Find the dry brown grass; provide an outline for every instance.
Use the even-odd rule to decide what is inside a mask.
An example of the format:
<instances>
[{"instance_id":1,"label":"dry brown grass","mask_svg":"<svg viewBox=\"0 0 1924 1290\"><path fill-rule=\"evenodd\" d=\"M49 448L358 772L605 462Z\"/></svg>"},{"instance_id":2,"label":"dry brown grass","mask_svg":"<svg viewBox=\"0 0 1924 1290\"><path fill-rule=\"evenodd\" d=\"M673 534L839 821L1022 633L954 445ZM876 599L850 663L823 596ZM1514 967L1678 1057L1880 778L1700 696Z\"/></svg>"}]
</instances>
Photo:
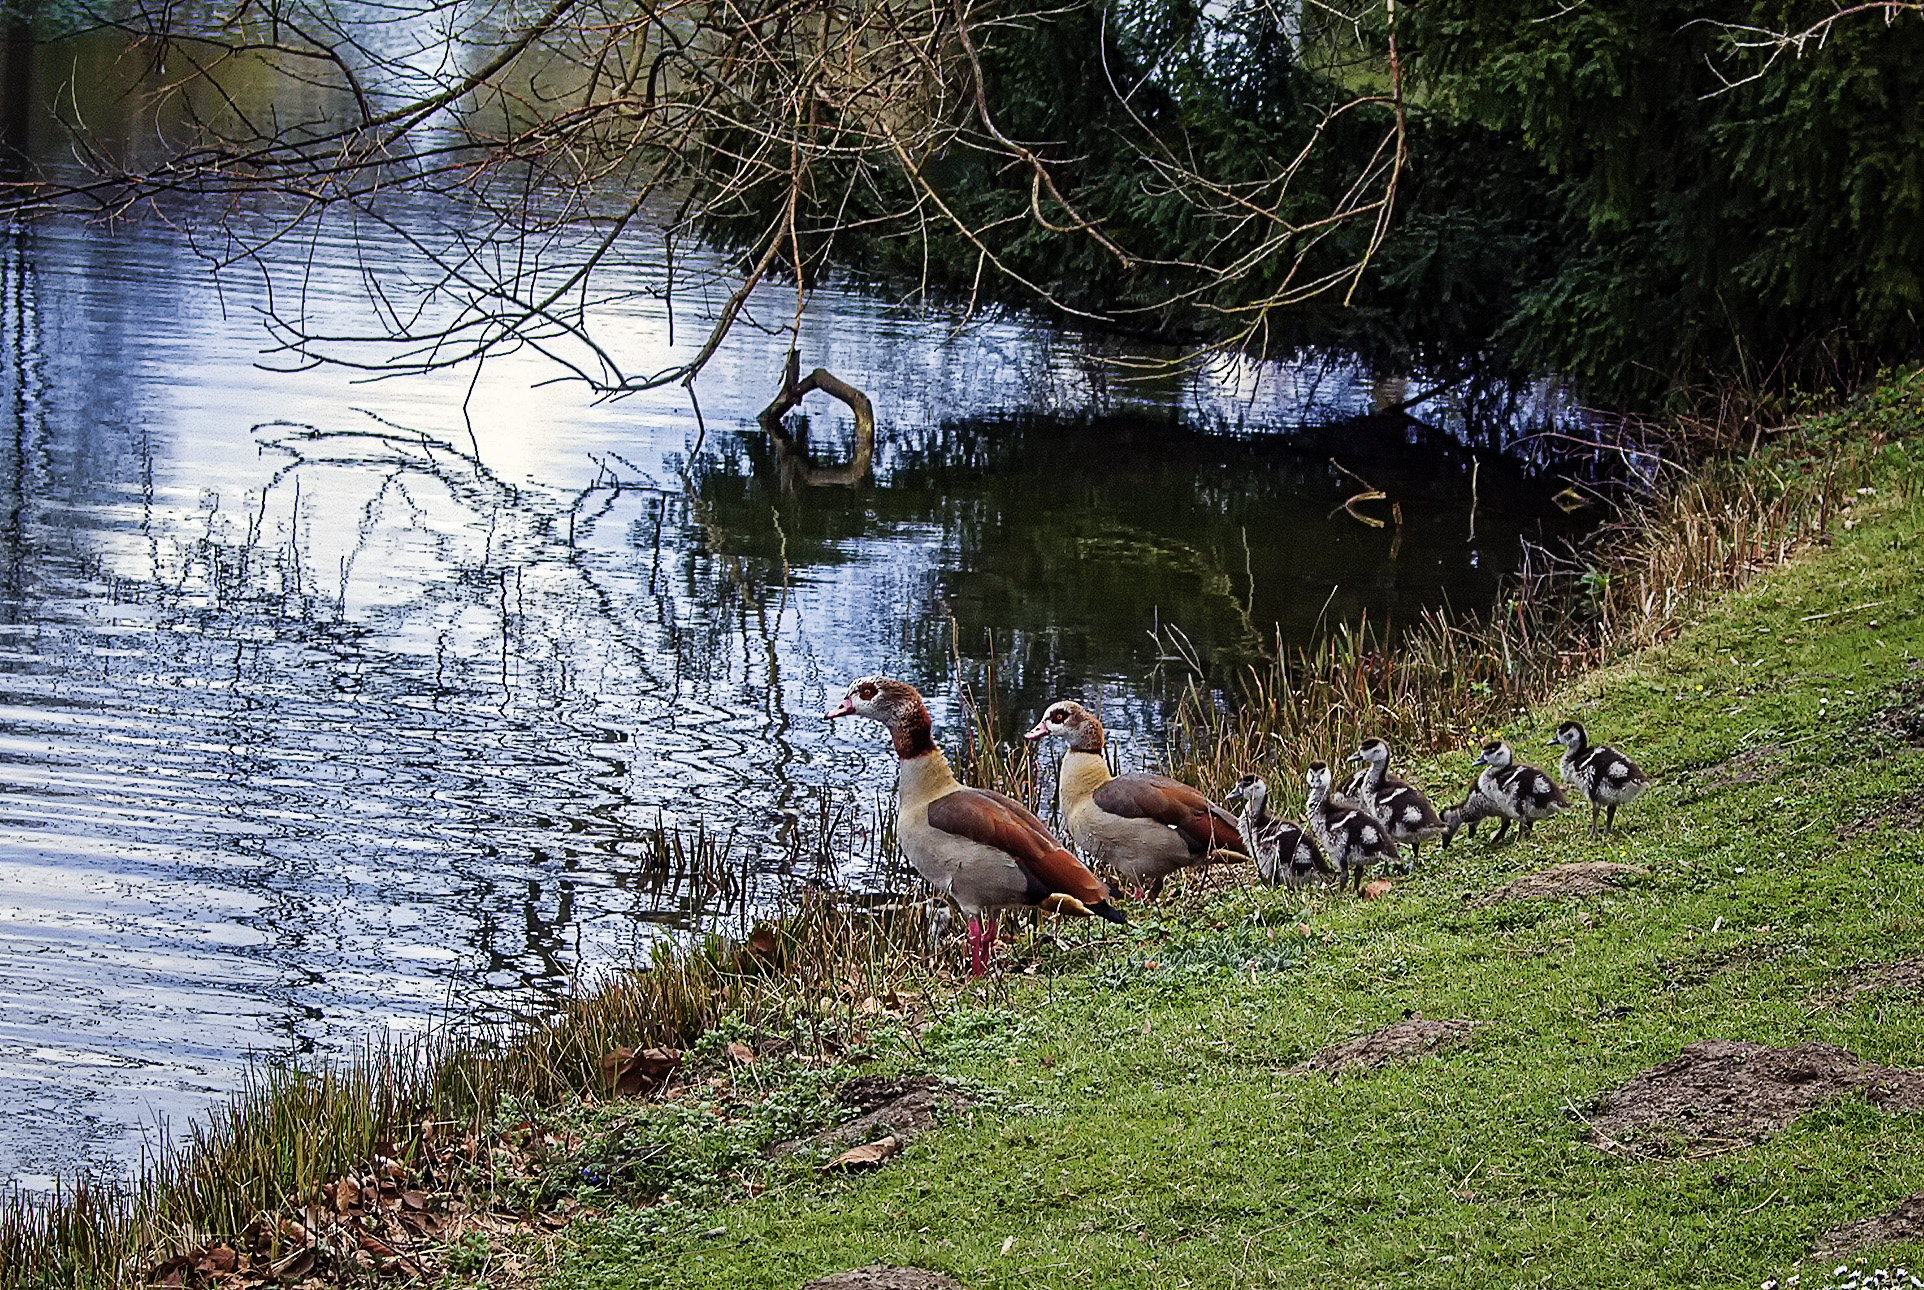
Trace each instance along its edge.
<instances>
[{"instance_id":1,"label":"dry brown grass","mask_svg":"<svg viewBox=\"0 0 1924 1290\"><path fill-rule=\"evenodd\" d=\"M1488 615L1468 623L1430 612L1391 647L1367 627L1337 630L1313 649L1284 653L1251 670L1228 706L1194 685L1181 702L1163 758L1168 771L1219 796L1250 767L1285 766L1287 787L1296 788L1294 770L1314 760L1338 762L1371 734L1407 751L1440 751L1462 746L1504 726L1569 678L1625 654L1673 638L1698 608L1823 541L1860 501L1859 489L1904 489L1910 482L1879 467L1884 446L1924 426L1924 371L1898 376L1843 410L1753 436L1754 451L1702 460L1626 507L1577 560L1538 559L1522 572Z\"/></svg>"},{"instance_id":2,"label":"dry brown grass","mask_svg":"<svg viewBox=\"0 0 1924 1290\"><path fill-rule=\"evenodd\" d=\"M244 1087L182 1140L167 1142L133 1181L120 1185L74 1184L45 1197L17 1193L0 1198L0 1289L110 1287L144 1283L163 1258L221 1243L240 1249L261 1218L318 1198L322 1185L379 1158L414 1159L452 1128L482 1136L496 1111L513 1098L547 1105L578 1094L605 1095L604 1057L618 1048L684 1048L726 1016L792 1039L802 1052L836 1052L859 1039L872 1018L864 1003L916 986L925 991L945 965L931 960L919 907L903 903L874 906L811 895L783 919L760 925L740 944L712 936L680 949L660 948L649 967L608 977L580 993L550 1019L489 1034L450 1031L372 1044L355 1058L301 1071L267 1064L255 1068ZM684 838L689 864L715 865Z\"/></svg>"}]
</instances>

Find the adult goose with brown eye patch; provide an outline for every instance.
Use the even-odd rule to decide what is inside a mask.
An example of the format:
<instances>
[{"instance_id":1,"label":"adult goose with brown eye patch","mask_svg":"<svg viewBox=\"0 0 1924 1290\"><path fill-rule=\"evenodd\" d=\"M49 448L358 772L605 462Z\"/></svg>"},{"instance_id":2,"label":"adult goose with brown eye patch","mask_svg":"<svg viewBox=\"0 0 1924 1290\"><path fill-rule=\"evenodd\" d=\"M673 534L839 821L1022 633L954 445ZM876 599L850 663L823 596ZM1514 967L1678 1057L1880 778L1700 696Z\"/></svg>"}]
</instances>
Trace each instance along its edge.
<instances>
[{"instance_id":1,"label":"adult goose with brown eye patch","mask_svg":"<svg viewBox=\"0 0 1924 1290\"><path fill-rule=\"evenodd\" d=\"M1109 890L1020 803L993 791L966 787L957 781L932 737L932 722L920 693L907 682L868 676L852 683L840 704L824 715L830 721L851 715L875 721L889 731L898 759L897 838L904 854L925 881L955 902L967 918L972 974L985 973L1000 909L1017 907L1126 922L1125 916L1109 902Z\"/></svg>"},{"instance_id":2,"label":"adult goose with brown eye patch","mask_svg":"<svg viewBox=\"0 0 1924 1290\"><path fill-rule=\"evenodd\" d=\"M1250 858L1235 819L1192 786L1167 777L1138 773L1113 775L1104 756L1105 733L1101 721L1078 702L1054 702L1025 737L1032 741L1048 737L1060 738L1068 744L1058 774L1058 799L1064 826L1085 855L1120 874L1147 900L1158 897L1168 876L1181 868L1216 861L1241 861Z\"/></svg>"},{"instance_id":3,"label":"adult goose with brown eye patch","mask_svg":"<svg viewBox=\"0 0 1924 1290\"><path fill-rule=\"evenodd\" d=\"M1535 767L1515 761L1513 752L1505 742L1498 740L1485 745L1475 762L1485 767L1476 781L1476 791L1493 806L1504 822L1490 841L1494 844L1503 840L1512 822L1516 823L1520 837L1526 839L1532 835L1534 824L1569 806L1568 800L1547 773Z\"/></svg>"},{"instance_id":4,"label":"adult goose with brown eye patch","mask_svg":"<svg viewBox=\"0 0 1924 1290\"><path fill-rule=\"evenodd\" d=\"M1352 883L1359 894L1368 868L1377 863L1398 860L1400 856L1397 846L1380 820L1361 807L1331 798L1332 773L1324 762L1311 763L1306 772L1309 794L1306 810L1307 822L1330 863L1339 870L1343 882Z\"/></svg>"},{"instance_id":5,"label":"adult goose with brown eye patch","mask_svg":"<svg viewBox=\"0 0 1924 1290\"><path fill-rule=\"evenodd\" d=\"M1429 800L1419 788L1387 773L1390 751L1388 744L1380 738L1372 738L1365 741L1348 760L1365 762L1365 766L1346 788L1346 794L1381 820L1396 842L1410 846L1413 860L1420 857L1420 846L1423 841L1440 836L1444 830L1444 822Z\"/></svg>"},{"instance_id":6,"label":"adult goose with brown eye patch","mask_svg":"<svg viewBox=\"0 0 1924 1290\"><path fill-rule=\"evenodd\" d=\"M1249 848L1261 880L1268 886L1299 886L1314 883L1334 883L1338 876L1323 855L1312 835L1302 825L1271 815L1267 807L1267 781L1254 774L1244 774L1230 792L1227 801L1243 803L1237 825L1245 843Z\"/></svg>"},{"instance_id":7,"label":"adult goose with brown eye patch","mask_svg":"<svg viewBox=\"0 0 1924 1290\"><path fill-rule=\"evenodd\" d=\"M1590 745L1585 727L1577 721L1564 721L1549 742L1564 748L1559 768L1564 782L1577 789L1592 806L1589 837L1599 837L1599 812L1606 812L1603 834L1613 833L1615 809L1638 798L1650 784L1649 776L1626 755L1608 745Z\"/></svg>"}]
</instances>

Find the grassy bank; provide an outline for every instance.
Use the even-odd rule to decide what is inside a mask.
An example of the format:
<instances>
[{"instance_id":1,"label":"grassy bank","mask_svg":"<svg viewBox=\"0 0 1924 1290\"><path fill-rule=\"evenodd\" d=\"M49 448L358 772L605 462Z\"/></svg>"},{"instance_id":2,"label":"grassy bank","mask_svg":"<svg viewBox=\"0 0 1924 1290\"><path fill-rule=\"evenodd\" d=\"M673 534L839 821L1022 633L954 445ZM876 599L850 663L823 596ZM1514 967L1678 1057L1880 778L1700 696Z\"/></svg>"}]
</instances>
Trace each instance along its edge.
<instances>
[{"instance_id":1,"label":"grassy bank","mask_svg":"<svg viewBox=\"0 0 1924 1290\"><path fill-rule=\"evenodd\" d=\"M1339 757L1365 733L1388 732L1439 797L1470 781L1469 745L1498 728L1547 763L1543 737L1566 714L1630 748L1660 780L1606 844L1566 818L1523 845L1458 844L1373 905L1202 882L1117 935L1084 925L1018 941L1000 977L970 985L928 946L917 914L816 901L734 945L712 939L588 993L556 1021L497 1037L384 1051L331 1073L264 1071L257 1084L132 1188L0 1205L0 1286L429 1282L780 1286L878 1258L945 1269L972 1285L1266 1285L1338 1272L1353 1281L1701 1284L1757 1278L1795 1263L1814 1235L1923 1187L1916 1119L1839 1103L1755 1149L1626 1154L1592 1146L1586 1117L1602 1091L1696 1038L1827 1039L1887 1065L1924 1065L1924 1019L1915 996L1842 992L1863 966L1921 952L1924 912L1911 886L1919 845L1880 820L1924 782L1918 539L1924 512L1913 485L1924 385L1916 376L1683 481L1577 566L1532 583L1483 625L1429 622L1395 655L1354 636L1256 674L1235 711L1192 701L1169 748L1170 769L1217 791L1254 764L1295 793L1304 761ZM957 1082L974 1104L960 1122L920 1137L872 1178L823 1174L828 1147L770 1153L852 1114L851 1085L933 1072ZM1288 1073L1315 1050L1409 1014L1482 1023L1466 1051L1333 1082ZM1642 867L1621 891L1577 901L1481 906L1475 898L1547 864L1594 858ZM977 713L960 760L974 780L1038 794L1038 764ZM663 875L727 868L661 843Z\"/></svg>"},{"instance_id":2,"label":"grassy bank","mask_svg":"<svg viewBox=\"0 0 1924 1290\"><path fill-rule=\"evenodd\" d=\"M1377 903L1251 890L1195 894L1099 944L1025 946L1012 974L944 1023L967 1043L902 1042L881 1061L928 1067L998 1092L990 1107L920 1139L872 1178L806 1178L684 1216L617 1210L575 1229L566 1285L793 1288L809 1277L878 1260L944 1270L972 1287L1360 1284L1754 1285L1797 1269L1821 1234L1924 1189L1924 1115L1879 1111L1860 1096L1827 1104L1766 1141L1601 1142L1588 1123L1610 1089L1701 1038L1833 1043L1888 1067L1924 1067L1924 999L1913 989L1858 989L1878 966L1924 953L1924 750L1924 506L1913 490L1917 446L1839 422L1806 443L1799 479L1862 470L1847 498L1832 489L1818 537L1799 519L1801 556L1764 533L1745 556L1703 544L1695 568L1728 568L1727 581L1657 605L1647 648L1567 682L1524 716L1483 716L1533 750L1566 714L1635 752L1659 781L1608 842L1586 842L1580 819L1554 821L1529 844L1459 843ZM1483 1023L1465 1048L1333 1080L1289 1069L1323 1047L1415 1014ZM1643 869L1608 894L1484 905L1476 899L1519 875L1578 860L1617 860ZM1419 777L1441 789L1469 782L1468 751L1422 760ZM1645 548L1652 562L1696 560L1683 543ZM1886 1264L1924 1259L1914 1244L1879 1252Z\"/></svg>"}]
</instances>

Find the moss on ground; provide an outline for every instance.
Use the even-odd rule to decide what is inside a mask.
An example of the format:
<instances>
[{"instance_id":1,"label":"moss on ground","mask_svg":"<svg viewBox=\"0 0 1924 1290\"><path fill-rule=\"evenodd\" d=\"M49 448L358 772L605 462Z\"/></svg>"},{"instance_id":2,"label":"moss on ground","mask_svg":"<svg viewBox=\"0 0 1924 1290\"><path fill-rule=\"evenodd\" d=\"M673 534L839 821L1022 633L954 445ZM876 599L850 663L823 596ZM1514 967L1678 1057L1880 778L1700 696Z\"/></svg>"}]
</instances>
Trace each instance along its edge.
<instances>
[{"instance_id":1,"label":"moss on ground","mask_svg":"<svg viewBox=\"0 0 1924 1290\"><path fill-rule=\"evenodd\" d=\"M1195 895L1139 914L1127 936L1079 926L1038 946L894 1058L999 1090L1001 1096L916 1141L874 1175L783 1177L754 1199L609 1214L576 1227L566 1285L793 1290L811 1277L880 1260L944 1271L972 1287L1368 1285L1751 1286L1796 1271L1823 1232L1885 1211L1924 1186L1924 1114L1883 1113L1861 1098L1828 1104L1763 1144L1681 1143L1661 1152L1595 1146L1586 1118L1608 1090L1700 1038L1833 1043L1884 1066L1924 1067L1924 992L1852 988L1878 966L1924 953L1923 751L1906 734L1924 728L1924 502L1908 494L1915 463L1891 446L1883 496L1864 497L1829 545L1720 602L1670 643L1591 676L1505 733L1548 766L1547 734L1567 715L1632 752L1658 780L1607 841L1588 841L1580 812L1542 826L1531 843L1458 842L1377 902L1253 889ZM1415 1014L1486 1022L1464 1046L1336 1080L1289 1071L1320 1048ZM1576 860L1619 860L1648 870L1610 894L1475 907L1471 899L1523 873ZM1439 798L1471 778L1469 750L1415 769ZM1924 1245L1878 1253L1889 1265L1924 1260Z\"/></svg>"}]
</instances>

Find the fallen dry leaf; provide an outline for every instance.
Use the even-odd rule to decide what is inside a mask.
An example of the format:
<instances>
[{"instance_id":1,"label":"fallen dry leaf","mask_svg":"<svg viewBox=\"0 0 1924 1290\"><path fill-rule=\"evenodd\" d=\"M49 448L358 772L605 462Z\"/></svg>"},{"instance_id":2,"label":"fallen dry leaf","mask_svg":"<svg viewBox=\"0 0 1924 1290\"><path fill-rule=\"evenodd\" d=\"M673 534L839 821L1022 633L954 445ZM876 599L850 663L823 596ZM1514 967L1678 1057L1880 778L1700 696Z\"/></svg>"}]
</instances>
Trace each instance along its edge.
<instances>
[{"instance_id":1,"label":"fallen dry leaf","mask_svg":"<svg viewBox=\"0 0 1924 1290\"><path fill-rule=\"evenodd\" d=\"M751 1047L738 1041L731 1041L725 1047L725 1053L734 1062L744 1065L753 1065L757 1057Z\"/></svg>"},{"instance_id":2,"label":"fallen dry leaf","mask_svg":"<svg viewBox=\"0 0 1924 1290\"><path fill-rule=\"evenodd\" d=\"M638 1096L660 1085L681 1065L681 1055L677 1050L665 1048L649 1048L639 1052L627 1047L621 1047L608 1054L603 1061L604 1079L615 1096Z\"/></svg>"},{"instance_id":3,"label":"fallen dry leaf","mask_svg":"<svg viewBox=\"0 0 1924 1290\"><path fill-rule=\"evenodd\" d=\"M899 1139L891 1135L874 1142L846 1150L822 1166L821 1171L875 1168L899 1151L902 1145Z\"/></svg>"},{"instance_id":4,"label":"fallen dry leaf","mask_svg":"<svg viewBox=\"0 0 1924 1290\"><path fill-rule=\"evenodd\" d=\"M1360 892L1363 900L1377 900L1392 890L1394 885L1390 880L1380 879L1366 883Z\"/></svg>"},{"instance_id":5,"label":"fallen dry leaf","mask_svg":"<svg viewBox=\"0 0 1924 1290\"><path fill-rule=\"evenodd\" d=\"M344 1176L335 1182L324 1186L323 1193L331 1202L337 1213L346 1214L359 1207L361 1200L361 1190L357 1181L350 1176Z\"/></svg>"},{"instance_id":6,"label":"fallen dry leaf","mask_svg":"<svg viewBox=\"0 0 1924 1290\"><path fill-rule=\"evenodd\" d=\"M239 1257L236 1251L225 1245L218 1245L208 1248L194 1264L195 1271L206 1274L226 1274L235 1272L238 1268Z\"/></svg>"}]
</instances>

